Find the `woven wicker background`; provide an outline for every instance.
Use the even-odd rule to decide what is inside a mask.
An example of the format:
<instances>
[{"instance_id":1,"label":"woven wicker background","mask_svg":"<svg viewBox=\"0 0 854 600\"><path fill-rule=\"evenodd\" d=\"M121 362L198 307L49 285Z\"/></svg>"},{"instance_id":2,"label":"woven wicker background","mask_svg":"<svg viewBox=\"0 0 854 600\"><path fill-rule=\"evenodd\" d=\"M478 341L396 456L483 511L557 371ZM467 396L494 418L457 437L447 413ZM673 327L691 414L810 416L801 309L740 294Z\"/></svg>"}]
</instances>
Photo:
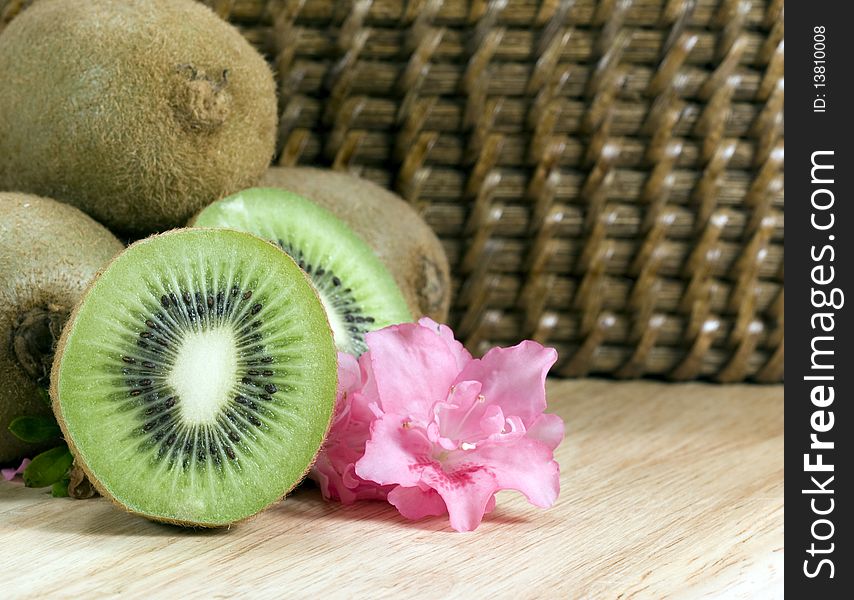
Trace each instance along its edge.
<instances>
[{"instance_id":1,"label":"woven wicker background","mask_svg":"<svg viewBox=\"0 0 854 600\"><path fill-rule=\"evenodd\" d=\"M783 373L783 0L339 0L206 0L218 13L234 22L273 63L280 81L279 165L312 164L350 170L396 191L418 208L443 241L455 275L451 324L473 352L532 338L559 349L557 373L573 376L596 373L627 377L654 375L680 379L780 381ZM27 0L0 0L0 19L9 19Z\"/></svg>"}]
</instances>

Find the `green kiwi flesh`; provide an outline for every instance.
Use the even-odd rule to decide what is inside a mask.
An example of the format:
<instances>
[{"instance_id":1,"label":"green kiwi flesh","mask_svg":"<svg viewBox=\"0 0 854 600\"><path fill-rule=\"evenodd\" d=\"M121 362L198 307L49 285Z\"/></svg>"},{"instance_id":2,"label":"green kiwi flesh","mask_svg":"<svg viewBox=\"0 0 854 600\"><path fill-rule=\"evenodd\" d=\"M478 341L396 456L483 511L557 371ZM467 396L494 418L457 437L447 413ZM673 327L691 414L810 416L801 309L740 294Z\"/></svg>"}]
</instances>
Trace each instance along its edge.
<instances>
[{"instance_id":1,"label":"green kiwi flesh","mask_svg":"<svg viewBox=\"0 0 854 600\"><path fill-rule=\"evenodd\" d=\"M252 188L218 201L201 211L192 222L197 227L224 227L249 232L277 244L289 254L310 277L327 312L337 345L343 351L359 356L366 348L365 333L379 328L413 320L406 302L390 273L368 245L330 212L305 198L284 190L271 188Z\"/></svg>"},{"instance_id":2,"label":"green kiwi flesh","mask_svg":"<svg viewBox=\"0 0 854 600\"><path fill-rule=\"evenodd\" d=\"M270 167L257 186L281 188L307 198L331 212L343 221L373 249L375 253L391 272L415 316L426 315L439 322L447 322L451 300L451 286L449 262L440 240L411 204L389 190L375 183L346 172L308 167Z\"/></svg>"},{"instance_id":3,"label":"green kiwi flesh","mask_svg":"<svg viewBox=\"0 0 854 600\"><path fill-rule=\"evenodd\" d=\"M105 228L74 207L46 198L24 194L0 192L0 465L19 461L24 456L31 457L46 446L22 442L9 431L10 421L21 416L51 415L50 407L45 398L54 351L63 324L93 278L124 246Z\"/></svg>"},{"instance_id":4,"label":"green kiwi flesh","mask_svg":"<svg viewBox=\"0 0 854 600\"><path fill-rule=\"evenodd\" d=\"M292 259L274 245L243 232L187 228L148 238L129 246L95 281L71 316L59 342L51 376L51 395L56 416L75 458L100 493L136 514L181 525L222 526L247 518L282 498L306 474L329 425L336 392L336 351L325 312L309 280Z\"/></svg>"}]
</instances>

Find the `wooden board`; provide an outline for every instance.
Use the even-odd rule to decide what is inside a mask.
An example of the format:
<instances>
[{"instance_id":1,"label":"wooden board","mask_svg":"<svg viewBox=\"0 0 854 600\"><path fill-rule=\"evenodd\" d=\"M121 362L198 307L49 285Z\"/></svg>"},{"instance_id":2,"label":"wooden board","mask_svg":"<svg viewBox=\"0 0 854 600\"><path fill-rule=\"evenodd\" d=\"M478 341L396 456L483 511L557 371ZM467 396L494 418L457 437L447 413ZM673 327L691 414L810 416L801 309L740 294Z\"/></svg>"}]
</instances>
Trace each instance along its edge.
<instances>
[{"instance_id":1,"label":"wooden board","mask_svg":"<svg viewBox=\"0 0 854 600\"><path fill-rule=\"evenodd\" d=\"M562 468L562 494L554 508L544 511L532 508L516 492L502 492L496 509L475 533L463 534L447 529L445 519L407 522L388 505L367 502L349 508L323 502L316 488L303 489L275 508L230 530L194 531L159 525L124 513L102 499L83 501L50 498L46 492L0 481L0 598L133 597L372 598L542 598L782 597L783 525L783 392L781 386L725 386L584 380L549 382L550 404L568 425L568 437L556 453Z\"/></svg>"}]
</instances>

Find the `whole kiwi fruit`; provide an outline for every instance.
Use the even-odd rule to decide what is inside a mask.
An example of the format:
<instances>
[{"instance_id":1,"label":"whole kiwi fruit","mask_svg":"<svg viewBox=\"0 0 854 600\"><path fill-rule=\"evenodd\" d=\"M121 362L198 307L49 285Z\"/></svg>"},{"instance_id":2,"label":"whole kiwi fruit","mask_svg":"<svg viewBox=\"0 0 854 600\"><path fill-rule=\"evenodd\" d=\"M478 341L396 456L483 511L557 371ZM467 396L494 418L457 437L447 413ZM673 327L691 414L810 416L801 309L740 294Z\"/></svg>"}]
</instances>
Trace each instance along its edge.
<instances>
[{"instance_id":1,"label":"whole kiwi fruit","mask_svg":"<svg viewBox=\"0 0 854 600\"><path fill-rule=\"evenodd\" d=\"M264 174L259 185L284 189L305 197L325 208L347 223L354 232L364 239L390 271L401 290L414 316L426 315L440 322L446 322L451 300L450 271L447 257L439 240L431 229L411 206L395 194L370 181L342 172L305 167L272 167Z\"/></svg>"},{"instance_id":2,"label":"whole kiwi fruit","mask_svg":"<svg viewBox=\"0 0 854 600\"><path fill-rule=\"evenodd\" d=\"M0 188L39 194L70 203L119 233L142 234L180 225L209 202L254 184L266 168L274 151L277 114L275 85L270 67L237 30L195 0L39 0L14 19L0 37Z\"/></svg>"},{"instance_id":3,"label":"whole kiwi fruit","mask_svg":"<svg viewBox=\"0 0 854 600\"><path fill-rule=\"evenodd\" d=\"M54 350L63 325L86 287L100 269L124 247L108 230L74 207L45 198L17 193L0 193L0 463L7 463L39 449L15 438L7 429L11 420L22 415L49 415L51 411L45 397Z\"/></svg>"}]
</instances>

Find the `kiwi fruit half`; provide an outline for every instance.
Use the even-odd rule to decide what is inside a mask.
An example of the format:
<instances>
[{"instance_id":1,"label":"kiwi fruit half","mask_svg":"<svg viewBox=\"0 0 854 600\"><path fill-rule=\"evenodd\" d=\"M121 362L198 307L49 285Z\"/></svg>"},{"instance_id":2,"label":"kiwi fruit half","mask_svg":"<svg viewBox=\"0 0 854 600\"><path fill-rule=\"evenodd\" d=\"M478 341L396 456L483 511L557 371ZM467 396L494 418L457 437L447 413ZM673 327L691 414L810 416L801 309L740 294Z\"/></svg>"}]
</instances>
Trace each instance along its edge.
<instances>
[{"instance_id":1,"label":"kiwi fruit half","mask_svg":"<svg viewBox=\"0 0 854 600\"><path fill-rule=\"evenodd\" d=\"M275 243L289 254L310 277L327 312L339 349L358 356L366 349L365 335L368 331L412 320L407 304L391 275L369 246L333 214L303 197L283 190L271 188L251 188L214 203L204 209L194 218L193 225L201 227L224 227L249 232Z\"/></svg>"},{"instance_id":2,"label":"kiwi fruit half","mask_svg":"<svg viewBox=\"0 0 854 600\"><path fill-rule=\"evenodd\" d=\"M284 496L306 473L328 428L336 392L336 350L325 312L307 277L290 257L268 242L242 232L184 228L136 242L112 261L87 291L62 332L53 365L50 391L55 413L74 457L99 492L128 510L155 520L194 526L223 526L253 515Z\"/></svg>"},{"instance_id":3,"label":"kiwi fruit half","mask_svg":"<svg viewBox=\"0 0 854 600\"><path fill-rule=\"evenodd\" d=\"M387 267L398 284L413 314L417 316L426 315L439 322L446 322L451 300L450 270L447 257L441 243L431 228L410 205L395 194L370 181L342 172L306 167L271 167L262 178L259 186L282 188L308 198L328 210L347 223L352 230L365 240Z\"/></svg>"},{"instance_id":4,"label":"kiwi fruit half","mask_svg":"<svg viewBox=\"0 0 854 600\"><path fill-rule=\"evenodd\" d=\"M16 438L8 430L11 420L20 416L50 415L50 405L45 400L54 350L63 325L88 284L107 263L123 249L123 245L105 228L75 208L46 198L16 193L0 193L0 464L18 460L24 455L31 456L40 449Z\"/></svg>"},{"instance_id":5,"label":"kiwi fruit half","mask_svg":"<svg viewBox=\"0 0 854 600\"><path fill-rule=\"evenodd\" d=\"M270 67L238 31L195 0L39 0L14 19L0 37L0 188L31 192L73 204L114 231L138 235L179 226L209 202L254 184L266 169L274 151L277 115L275 85Z\"/></svg>"}]
</instances>

